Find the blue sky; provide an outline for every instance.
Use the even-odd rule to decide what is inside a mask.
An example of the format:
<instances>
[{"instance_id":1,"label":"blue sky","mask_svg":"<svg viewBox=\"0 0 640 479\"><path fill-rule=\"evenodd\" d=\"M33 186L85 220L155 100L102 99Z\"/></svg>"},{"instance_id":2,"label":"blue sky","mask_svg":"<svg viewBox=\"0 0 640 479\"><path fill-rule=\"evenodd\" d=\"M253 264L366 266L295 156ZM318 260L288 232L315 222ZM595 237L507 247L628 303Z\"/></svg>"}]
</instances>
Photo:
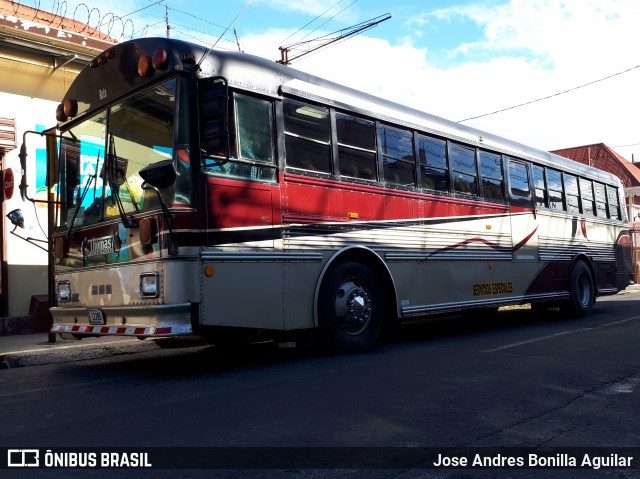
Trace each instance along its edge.
<instances>
[{"instance_id":1,"label":"blue sky","mask_svg":"<svg viewBox=\"0 0 640 479\"><path fill-rule=\"evenodd\" d=\"M67 15L83 22L95 23L97 18L107 19L109 13L122 18L122 23L113 22L112 36L120 36L120 25L126 22L125 35L146 36L165 35L167 6L172 37L212 44L237 15L241 14L216 48L237 49L232 31L235 27L244 51L274 60L279 58L278 46L318 37L388 13L392 19L354 38L298 60L293 67L457 121L546 97L552 98L464 122L469 125L546 150L604 142L629 159L640 161L640 93L640 67L640 45L639 36L640 1L632 0L224 0L113 0L107 3L90 0L66 0ZM60 8L58 0L23 0L26 4L50 11Z\"/></svg>"}]
</instances>

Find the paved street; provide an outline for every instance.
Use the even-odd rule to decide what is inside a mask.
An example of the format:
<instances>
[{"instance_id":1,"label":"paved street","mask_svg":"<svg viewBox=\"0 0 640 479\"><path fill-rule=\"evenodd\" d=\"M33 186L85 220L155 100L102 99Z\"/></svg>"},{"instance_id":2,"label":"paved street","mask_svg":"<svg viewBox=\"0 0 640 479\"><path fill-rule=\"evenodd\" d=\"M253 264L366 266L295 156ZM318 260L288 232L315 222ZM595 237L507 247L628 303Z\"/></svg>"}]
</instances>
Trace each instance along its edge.
<instances>
[{"instance_id":1,"label":"paved street","mask_svg":"<svg viewBox=\"0 0 640 479\"><path fill-rule=\"evenodd\" d=\"M365 355L335 356L297 349L279 350L267 344L254 345L231 353L221 352L212 347L160 348L147 341L71 354L66 359L0 371L0 397L3 406L0 447L293 447L352 448L375 447L421 448L548 447L640 447L640 416L637 412L640 387L640 297L636 292L599 300L592 315L585 319L564 319L556 313L535 313L519 309L502 311L490 322L454 317L412 323L386 334L378 348ZM356 468L313 470L291 467L286 471L273 469L225 471L225 477L253 477L536 478L629 478L640 477L640 469L626 468L599 470L567 469L550 470L520 469L487 470L417 469L363 471ZM59 471L55 477L211 477L211 471L184 470L180 471ZM52 477L50 470L16 474L2 477Z\"/></svg>"}]
</instances>

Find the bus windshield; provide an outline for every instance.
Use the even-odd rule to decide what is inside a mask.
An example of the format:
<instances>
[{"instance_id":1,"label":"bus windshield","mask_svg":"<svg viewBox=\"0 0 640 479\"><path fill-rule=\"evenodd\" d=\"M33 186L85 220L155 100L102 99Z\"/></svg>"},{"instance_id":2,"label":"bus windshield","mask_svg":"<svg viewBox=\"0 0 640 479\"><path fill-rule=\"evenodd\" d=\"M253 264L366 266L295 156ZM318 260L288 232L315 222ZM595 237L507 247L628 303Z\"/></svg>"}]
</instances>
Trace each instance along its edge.
<instances>
[{"instance_id":1,"label":"bus windshield","mask_svg":"<svg viewBox=\"0 0 640 479\"><path fill-rule=\"evenodd\" d=\"M61 210L58 225L61 229L91 224L159 206L157 196L141 188L143 181L138 172L147 165L163 160L175 158L178 173L188 180L189 157L188 138L188 122L176 120L179 78L174 78L126 99L72 127L60 144L58 172ZM171 203L189 203L191 187L177 184L162 192L164 199ZM176 132L175 123L180 124L181 132ZM69 140L69 136L75 137L77 141Z\"/></svg>"}]
</instances>

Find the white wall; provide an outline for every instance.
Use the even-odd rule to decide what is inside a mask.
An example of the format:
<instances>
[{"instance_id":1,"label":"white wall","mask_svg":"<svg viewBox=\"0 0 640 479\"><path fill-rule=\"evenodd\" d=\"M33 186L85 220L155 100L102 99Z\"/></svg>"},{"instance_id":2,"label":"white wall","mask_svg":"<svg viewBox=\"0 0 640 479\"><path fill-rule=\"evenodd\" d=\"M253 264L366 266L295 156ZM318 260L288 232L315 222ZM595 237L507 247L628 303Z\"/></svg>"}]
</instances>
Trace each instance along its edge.
<instances>
[{"instance_id":1,"label":"white wall","mask_svg":"<svg viewBox=\"0 0 640 479\"><path fill-rule=\"evenodd\" d=\"M56 102L18 95L0 92L0 116L16 119L18 147L5 155L3 167L13 169L15 184L13 197L3 203L2 215L5 243L4 259L7 265L8 315L13 316L22 316L28 313L31 296L38 294L47 294L47 253L9 233L14 228L5 215L16 208L21 208L25 221L24 229L15 229L18 235L40 239L46 239L47 221L47 206L44 204L36 206L28 201L22 201L18 187L21 176L21 169L18 155L24 132L28 130L41 130L55 125L55 116ZM44 136L29 134L27 138L27 170L28 196L32 198L46 199L46 189L38 194L36 190L37 182L36 159L46 148ZM44 177L45 171L39 172Z\"/></svg>"}]
</instances>

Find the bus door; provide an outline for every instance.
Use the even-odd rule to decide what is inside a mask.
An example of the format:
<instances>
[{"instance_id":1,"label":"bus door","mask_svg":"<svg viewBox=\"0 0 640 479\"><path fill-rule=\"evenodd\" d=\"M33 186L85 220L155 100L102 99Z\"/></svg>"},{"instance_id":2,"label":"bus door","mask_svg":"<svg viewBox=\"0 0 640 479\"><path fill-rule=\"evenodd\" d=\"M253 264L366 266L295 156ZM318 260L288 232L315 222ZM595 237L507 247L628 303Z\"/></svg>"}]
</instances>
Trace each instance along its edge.
<instances>
[{"instance_id":1,"label":"bus door","mask_svg":"<svg viewBox=\"0 0 640 479\"><path fill-rule=\"evenodd\" d=\"M538 229L539 225L534 198L531 187L531 174L528 163L509 157L508 164L508 190L510 209L512 240L512 250L514 265L514 279L529 277L537 271L539 258L538 251ZM532 271L529 275L526 271L528 263ZM523 267L517 266L522 263ZM514 283L514 293L516 288Z\"/></svg>"}]
</instances>

